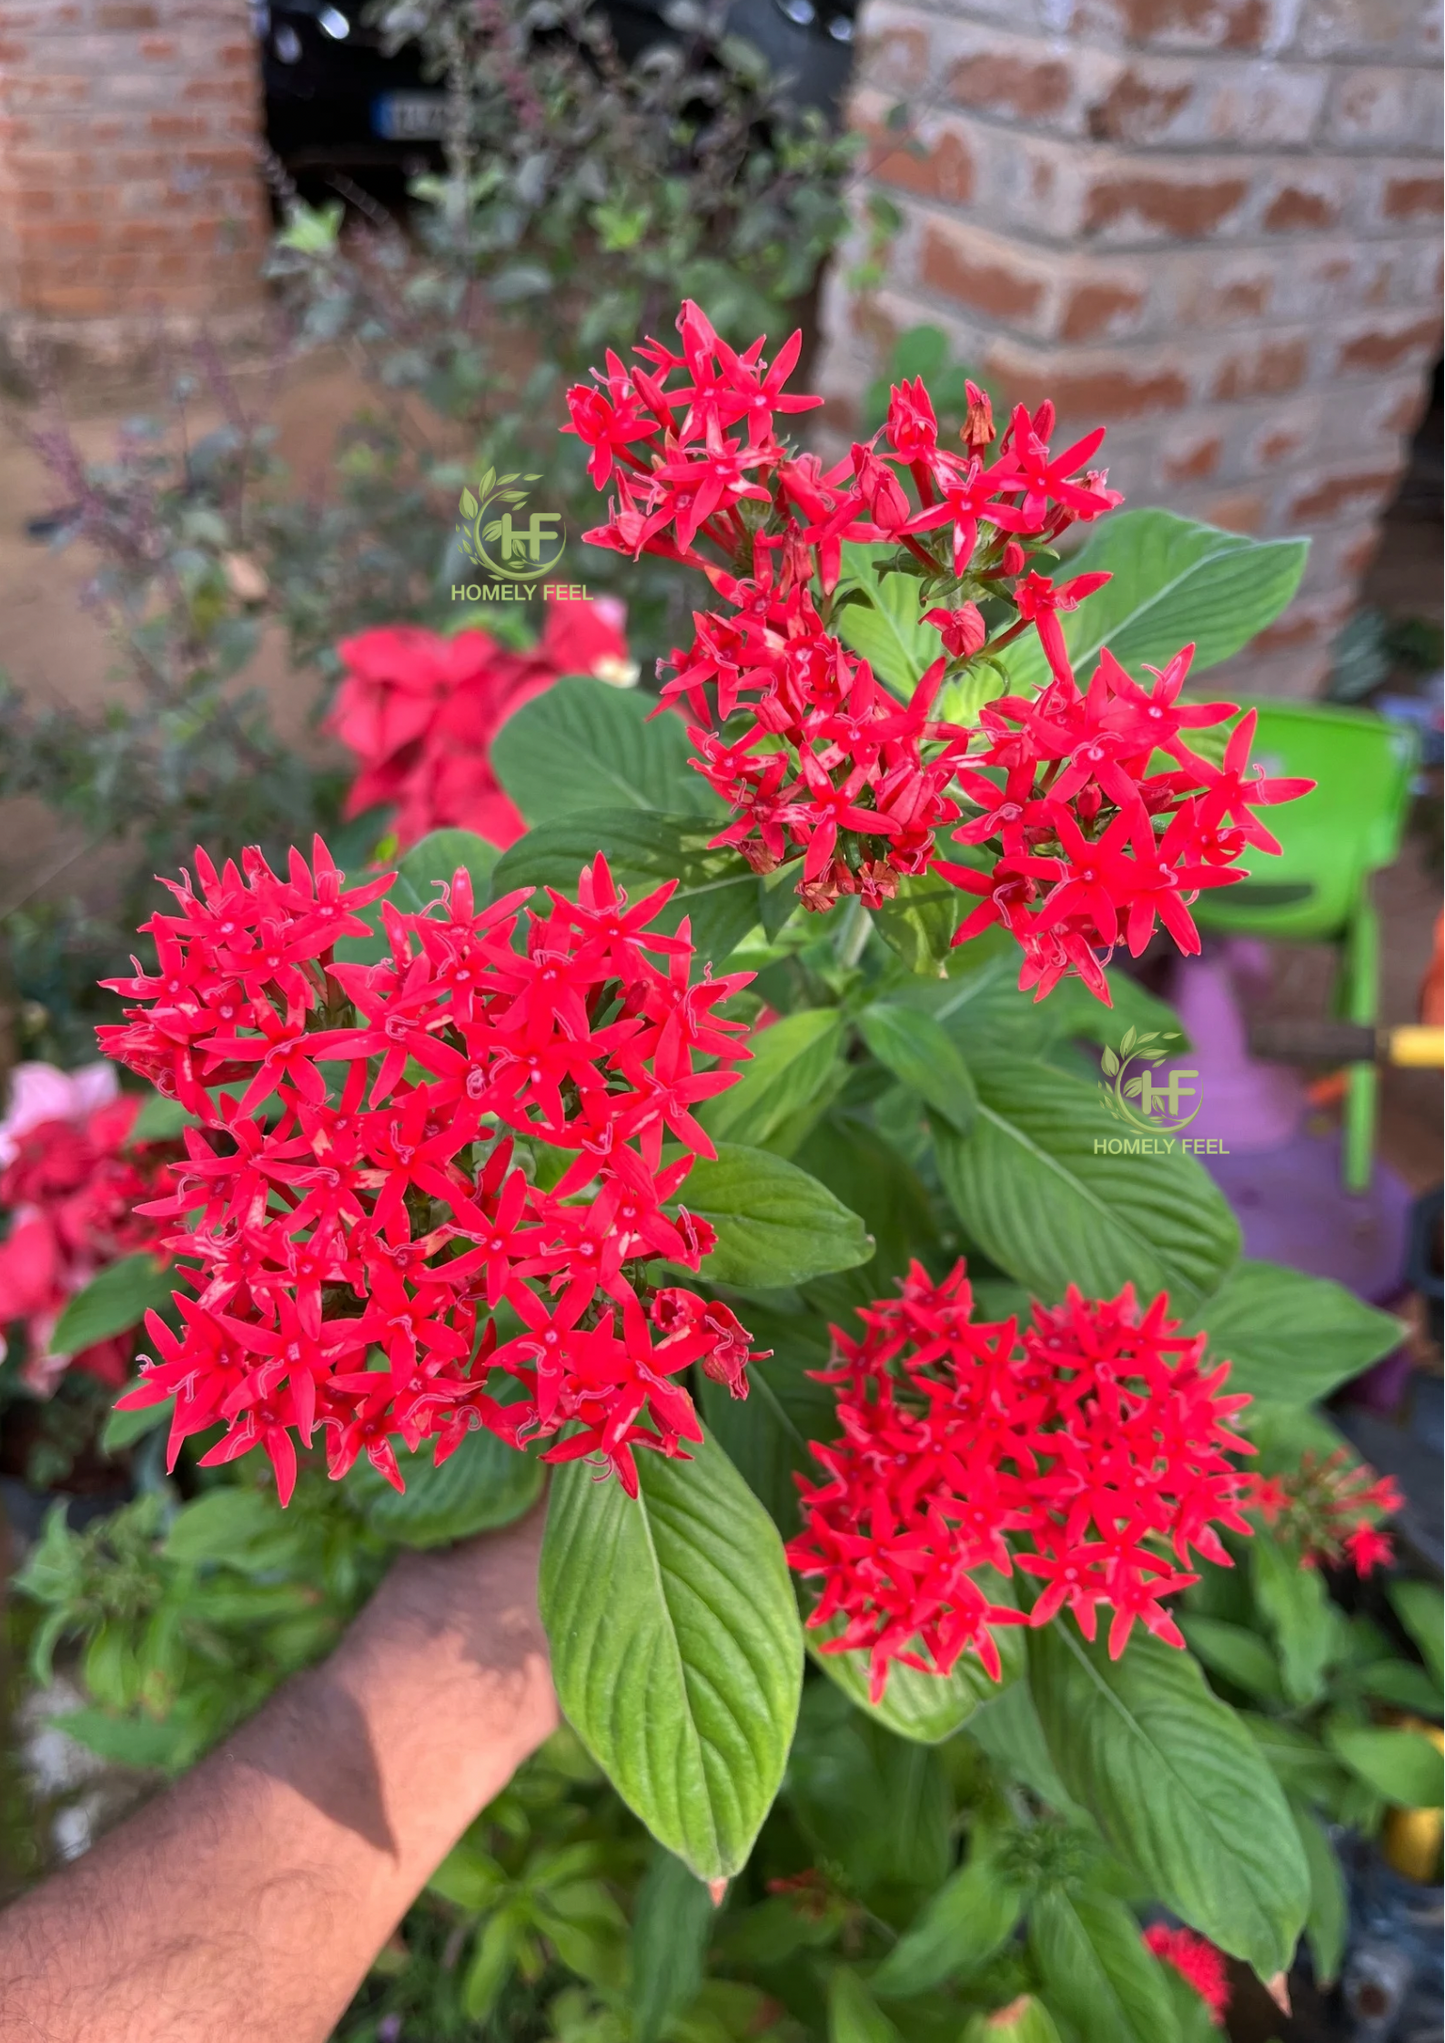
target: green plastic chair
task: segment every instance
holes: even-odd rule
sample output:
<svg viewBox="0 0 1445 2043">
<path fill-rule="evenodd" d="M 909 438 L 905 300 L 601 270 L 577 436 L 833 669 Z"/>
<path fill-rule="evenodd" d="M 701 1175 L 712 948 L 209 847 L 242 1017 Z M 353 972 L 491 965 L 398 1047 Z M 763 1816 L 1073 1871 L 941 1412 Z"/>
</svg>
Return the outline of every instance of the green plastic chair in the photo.
<svg viewBox="0 0 1445 2043">
<path fill-rule="evenodd" d="M 1266 700 L 1253 705 L 1259 712 L 1253 754 L 1269 774 L 1314 778 L 1314 792 L 1293 802 L 1258 812 L 1283 847 L 1279 858 L 1247 849 L 1245 862 L 1253 877 L 1234 886 L 1205 893 L 1192 911 L 1200 926 L 1216 932 L 1335 945 L 1340 956 L 1332 1006 L 1340 1019 L 1373 1027 L 1378 1020 L 1379 924 L 1370 894 L 1369 875 L 1393 862 L 1399 852 L 1416 755 L 1415 734 L 1370 712 L 1319 704 Z M 1374 1062 L 1359 1062 L 1349 1067 L 1343 1131 L 1343 1179 L 1348 1190 L 1366 1190 L 1372 1171 L 1378 1084 Z"/>
</svg>

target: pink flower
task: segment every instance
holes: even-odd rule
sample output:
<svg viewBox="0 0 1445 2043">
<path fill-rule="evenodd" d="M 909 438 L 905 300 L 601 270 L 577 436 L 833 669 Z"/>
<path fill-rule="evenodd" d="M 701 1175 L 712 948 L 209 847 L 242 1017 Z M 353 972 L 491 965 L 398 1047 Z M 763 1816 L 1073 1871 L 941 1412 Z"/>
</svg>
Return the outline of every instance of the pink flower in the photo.
<svg viewBox="0 0 1445 2043">
<path fill-rule="evenodd" d="M 174 1152 L 174 1145 L 126 1146 L 140 1099 L 118 1094 L 113 1067 L 97 1064 L 72 1074 L 35 1062 L 19 1066 L 13 1075 L 10 1107 L 0 1127 L 0 1210 L 10 1213 L 10 1230 L 0 1246 L 0 1328 L 21 1324 L 26 1335 L 22 1379 L 36 1396 L 50 1396 L 64 1370 L 73 1365 L 116 1387 L 125 1380 L 134 1343 L 132 1334 L 122 1334 L 73 1354 L 53 1349 L 53 1332 L 68 1300 L 115 1258 L 153 1246 L 162 1230 L 133 1212 L 136 1203 L 152 1195 L 161 1161 Z M 0 1333 L 0 1358 L 7 1350 Z"/>
<path fill-rule="evenodd" d="M 11 1071 L 8 1109 L 0 1123 L 0 1169 L 13 1162 L 19 1137 L 44 1122 L 64 1122 L 82 1126 L 91 1114 L 117 1097 L 118 1087 L 115 1069 L 107 1062 L 98 1062 L 69 1073 L 42 1062 L 21 1062 Z"/>
</svg>

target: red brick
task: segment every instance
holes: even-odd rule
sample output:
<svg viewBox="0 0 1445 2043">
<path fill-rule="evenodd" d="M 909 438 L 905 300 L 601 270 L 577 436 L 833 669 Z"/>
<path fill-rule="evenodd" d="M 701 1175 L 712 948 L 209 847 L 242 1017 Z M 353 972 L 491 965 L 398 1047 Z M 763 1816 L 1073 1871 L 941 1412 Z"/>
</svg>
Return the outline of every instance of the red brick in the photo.
<svg viewBox="0 0 1445 2043">
<path fill-rule="evenodd" d="M 1285 427 L 1279 427 L 1266 432 L 1256 440 L 1252 451 L 1258 464 L 1266 468 L 1276 468 L 1306 445 L 1306 435 Z"/>
<path fill-rule="evenodd" d="M 1167 365 L 1143 369 L 1124 361 L 1070 369 L 1066 361 L 1044 369 L 1020 369 L 1003 350 L 994 349 L 987 364 L 1014 399 L 1034 406 L 1049 397 L 1065 418 L 1090 424 L 1122 421 L 1181 409 L 1190 399 L 1189 385 L 1180 370 Z"/>
<path fill-rule="evenodd" d="M 1163 462 L 1163 472 L 1166 480 L 1173 483 L 1207 480 L 1217 472 L 1223 449 L 1223 441 L 1217 433 L 1165 455 Z"/>
<path fill-rule="evenodd" d="M 1429 318 L 1401 331 L 1373 330 L 1357 336 L 1342 347 L 1338 357 L 1338 368 L 1343 371 L 1357 370 L 1373 372 L 1393 368 L 1405 360 L 1414 352 L 1437 342 L 1440 327 L 1438 319 Z"/>
<path fill-rule="evenodd" d="M 1272 278 L 1266 274 L 1216 281 L 1212 271 L 1206 271 L 1195 280 L 1195 288 L 1181 307 L 1182 314 L 1191 324 L 1226 325 L 1259 318 L 1268 309 L 1272 292 Z"/>
<path fill-rule="evenodd" d="M 1386 184 L 1382 209 L 1386 219 L 1401 221 L 1438 217 L 1445 208 L 1445 189 L 1439 176 L 1395 177 Z"/>
<path fill-rule="evenodd" d="M 1201 510 L 1200 515 L 1204 521 L 1238 533 L 1257 533 L 1264 523 L 1266 507 L 1263 499 L 1253 492 L 1239 491 L 1220 495 L 1208 500 Z"/>
<path fill-rule="evenodd" d="M 158 28 L 161 24 L 157 7 L 143 4 L 101 4 L 96 11 L 96 26 L 102 30 L 132 31 Z"/>
<path fill-rule="evenodd" d="M 1131 216 L 1174 238 L 1197 239 L 1214 232 L 1242 204 L 1250 189 L 1247 177 L 1222 177 L 1196 182 L 1137 172 L 1126 176 L 1105 176 L 1096 183 L 1088 195 L 1083 224 L 1084 233 L 1095 233 Z"/>
<path fill-rule="evenodd" d="M 962 141 L 954 134 L 944 133 L 928 153 L 921 155 L 895 147 L 876 164 L 874 175 L 887 183 L 951 206 L 966 204 L 973 196 L 975 171 L 972 156 Z M 868 131 L 881 146 L 892 140 L 882 128 Z"/>
<path fill-rule="evenodd" d="M 1303 382 L 1308 369 L 1308 344 L 1302 337 L 1289 340 L 1264 343 L 1251 354 L 1234 354 L 1220 363 L 1215 373 L 1212 396 L 1219 401 L 1236 401 L 1242 398 L 1279 395 L 1296 388 Z"/>
<path fill-rule="evenodd" d="M 1067 341 L 1090 341 L 1107 334 L 1121 316 L 1127 317 L 1140 311 L 1145 303 L 1144 293 L 1137 288 L 1108 282 L 1096 281 L 1079 285 L 1073 291 L 1066 305 L 1061 328 L 1062 338 Z"/>
<path fill-rule="evenodd" d="M 1069 65 L 1055 60 L 1033 63 L 1019 57 L 1000 53 L 980 53 L 956 63 L 950 75 L 949 88 L 956 102 L 973 109 L 1011 113 L 1021 120 L 1032 121 L 1059 112 L 1069 101 L 1072 79 Z"/>
<path fill-rule="evenodd" d="M 1188 102 L 1195 87 L 1189 82 L 1174 84 L 1152 84 L 1135 70 L 1126 70 L 1115 81 L 1105 97 L 1088 108 L 1086 118 L 1089 132 L 1095 140 L 1145 142 L 1160 136 Z"/>
<path fill-rule="evenodd" d="M 930 74 L 929 37 L 923 29 L 891 25 L 875 35 L 871 33 L 865 40 L 860 54 L 862 75 L 871 81 L 896 88 L 915 90 L 928 82 Z"/>
<path fill-rule="evenodd" d="M 1357 513 L 1384 501 L 1396 484 L 1398 470 L 1391 468 L 1369 472 L 1328 476 L 1305 485 L 1292 499 L 1289 509 L 1290 518 L 1306 522 L 1325 522 L 1347 508 Z"/>
<path fill-rule="evenodd" d="M 1264 215 L 1263 225 L 1272 232 L 1325 228 L 1334 225 L 1339 216 L 1339 208 L 1320 192 L 1293 185 L 1286 185 L 1277 193 Z"/>
<path fill-rule="evenodd" d="M 1179 45 L 1218 50 L 1253 50 L 1262 46 L 1271 28 L 1271 11 L 1264 0 L 1096 0 L 1084 11 L 1091 23 L 1108 24 L 1136 43 Z"/>
<path fill-rule="evenodd" d="M 924 284 L 962 304 L 1005 320 L 1025 318 L 1037 309 L 1044 291 L 1041 280 L 992 257 L 970 255 L 936 228 L 928 228 L 919 269 Z"/>
</svg>

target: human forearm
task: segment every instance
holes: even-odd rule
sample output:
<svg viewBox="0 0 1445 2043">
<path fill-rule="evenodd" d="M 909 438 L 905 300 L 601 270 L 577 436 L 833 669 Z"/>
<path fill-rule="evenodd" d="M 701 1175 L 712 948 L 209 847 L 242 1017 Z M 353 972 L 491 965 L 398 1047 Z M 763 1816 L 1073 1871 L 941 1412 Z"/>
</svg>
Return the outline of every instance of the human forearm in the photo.
<svg viewBox="0 0 1445 2043">
<path fill-rule="evenodd" d="M 384 1940 L 447 1848 L 557 1721 L 534 1593 L 540 1514 L 522 1526 L 442 1555 L 403 1559 L 328 1663 L 289 1684 L 229 1742 L 71 1868 L 0 1916 L 0 2039 L 13 2043 L 310 2043 L 325 2039 Z"/>
</svg>

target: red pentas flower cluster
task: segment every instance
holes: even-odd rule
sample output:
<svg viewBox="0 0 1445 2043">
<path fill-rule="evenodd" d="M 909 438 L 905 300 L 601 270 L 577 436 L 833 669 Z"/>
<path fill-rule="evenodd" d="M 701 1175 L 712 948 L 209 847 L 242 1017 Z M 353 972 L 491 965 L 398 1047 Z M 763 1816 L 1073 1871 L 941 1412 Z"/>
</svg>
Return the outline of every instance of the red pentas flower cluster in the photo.
<svg viewBox="0 0 1445 2043">
<path fill-rule="evenodd" d="M 1392 1476 L 1378 1476 L 1371 1466 L 1354 1460 L 1343 1445 L 1326 1456 L 1307 1452 L 1297 1470 L 1252 1478 L 1246 1501 L 1284 1541 L 1297 1550 L 1302 1567 L 1350 1565 L 1362 1578 L 1394 1559 L 1392 1537 L 1379 1529 L 1378 1520 L 1402 1510 L 1405 1500 Z"/>
<path fill-rule="evenodd" d="M 505 718 L 565 674 L 588 674 L 615 685 L 630 685 L 638 671 L 627 655 L 624 607 L 613 598 L 549 604 L 542 639 L 529 651 L 508 650 L 482 629 L 468 629 L 448 638 L 413 625 L 379 627 L 343 641 L 337 649 L 345 670 L 327 725 L 357 757 L 361 766 L 343 810 L 350 817 L 378 804 L 395 805 L 395 833 L 403 850 L 437 827 L 465 827 L 504 847 L 521 835 L 526 825 L 489 764 L 491 745 Z"/>
<path fill-rule="evenodd" d="M 1226 1957 L 1214 1944 L 1186 1929 L 1157 1924 L 1145 1929 L 1142 1939 L 1147 1948 L 1162 1962 L 1170 1964 L 1205 2002 L 1212 2027 L 1223 2028 L 1232 1998 Z"/>
<path fill-rule="evenodd" d="M 981 1568 L 1033 1577 L 1037 1592 L 1026 1622 L 1039 1626 L 1069 1608 L 1087 1637 L 1095 1636 L 1098 1607 L 1112 1609 L 1109 1652 L 1118 1658 L 1136 1620 L 1175 1647 L 1184 1642 L 1161 1599 L 1193 1582 L 1188 1553 L 1229 1565 L 1215 1525 L 1248 1531 L 1240 1509 L 1245 1483 L 1234 1457 L 1253 1450 L 1230 1429 L 1247 1396 L 1223 1394 L 1229 1366 L 1203 1371 L 1204 1336 L 1181 1336 L 1163 1294 L 1141 1311 L 1129 1286 L 1113 1301 L 1086 1300 L 1073 1288 L 1060 1308 L 1034 1307 L 1032 1324 L 975 1322 L 971 1290 L 961 1261 L 940 1284 L 915 1262 L 897 1298 L 861 1311 L 862 1339 L 834 1330 L 836 1366 L 818 1375 L 836 1385 L 841 1439 L 812 1449 L 827 1475 L 816 1485 L 799 1478 L 805 1529 L 787 1550 L 793 1569 L 822 1583 L 810 1626 L 842 1625 L 820 1650 L 868 1652 L 872 1699 L 881 1698 L 893 1662 L 946 1676 L 969 1649 L 996 1680 L 1001 1670 L 994 1627 L 1026 1621 L 1020 1611 L 997 1602 L 975 1576 Z"/>
<path fill-rule="evenodd" d="M 654 927 L 673 885 L 629 905 L 600 857 L 582 873 L 575 901 L 549 889 L 545 913 L 526 908 L 527 889 L 478 910 L 464 870 L 421 913 L 403 914 L 384 901 L 393 873 L 348 888 L 318 839 L 312 868 L 294 851 L 284 879 L 254 849 L 220 871 L 198 851 L 198 882 L 170 883 L 178 911 L 151 917 L 158 967 L 108 984 L 134 1002 L 124 1024 L 100 1030 L 103 1048 L 196 1114 L 170 1195 L 144 1210 L 168 1218 L 192 1297 L 179 1297 L 180 1334 L 150 1316 L 156 1355 L 127 1405 L 176 1399 L 169 1448 L 220 1421 L 227 1431 L 202 1459 L 223 1461 L 263 1446 L 285 1502 L 295 1480 L 297 1446 L 322 1433 L 333 1478 L 364 1453 L 400 1489 L 394 1439 L 446 1459 L 470 1427 L 485 1426 L 513 1445 L 550 1436 L 549 1461 L 595 1456 L 636 1492 L 635 1447 L 681 1456 L 701 1431 L 678 1374 L 694 1362 L 744 1396 L 750 1338 L 726 1307 L 646 1279 L 654 1258 L 697 1269 L 716 1236 L 678 1202 L 695 1155 L 714 1154 L 691 1109 L 732 1082 L 741 1026 L 714 1013 L 745 979 L 692 980 L 688 922 L 669 935 Z M 369 933 L 358 912 L 377 900 L 390 951 L 378 964 L 336 962 L 337 942 Z"/>
<path fill-rule="evenodd" d="M 73 1353 L 55 1347 L 55 1330 L 68 1301 L 117 1258 L 156 1247 L 166 1229 L 132 1209 L 164 1186 L 166 1163 L 178 1152 L 175 1143 L 130 1141 L 141 1099 L 119 1096 L 112 1067 L 98 1064 L 70 1074 L 43 1063 L 24 1063 L 12 1073 L 9 1108 L 0 1124 L 0 1211 L 10 1214 L 10 1229 L 0 1248 L 0 1329 L 21 1321 L 26 1339 L 20 1377 L 32 1394 L 48 1396 L 69 1366 L 115 1387 L 125 1380 L 136 1341 L 129 1329 Z M 4 1336 L 0 1331 L 0 1360 L 7 1354 Z"/>
<path fill-rule="evenodd" d="M 1194 649 L 1186 646 L 1146 687 L 1131 678 L 1106 649 L 1086 691 L 1077 687 L 1058 636 L 1056 645 L 1044 637 L 1055 678 L 1036 698 L 1002 697 L 982 709 L 980 737 L 957 782 L 980 812 L 955 833 L 958 843 L 990 849 L 988 871 L 939 859 L 934 869 L 981 900 L 953 939 L 962 942 L 995 922 L 1007 928 L 1025 951 L 1020 984 L 1043 997 L 1066 972 L 1076 973 L 1106 1003 L 1110 997 L 1100 960 L 1121 940 L 1138 957 L 1161 922 L 1184 954 L 1198 953 L 1201 941 L 1186 904 L 1201 891 L 1245 878 L 1237 863 L 1247 844 L 1278 853 L 1279 845 L 1252 811 L 1308 793 L 1312 781 L 1251 776 L 1248 760 L 1257 714 L 1251 710 L 1230 735 L 1220 765 L 1190 749 L 1183 732 L 1224 722 L 1236 704 L 1189 705 L 1179 699 Z"/>
<path fill-rule="evenodd" d="M 605 369 L 569 393 L 570 431 L 588 444 L 593 482 L 614 490 L 610 521 L 587 539 L 631 555 L 652 552 L 702 569 L 730 611 L 697 613 L 692 647 L 675 653 L 662 697 L 691 713 L 696 766 L 736 816 L 715 842 L 734 844 L 760 873 L 801 856 L 800 898 L 818 910 L 853 892 L 872 908 L 896 892 L 900 876 L 934 870 L 985 899 L 959 936 L 1002 920 L 1026 949 L 1022 983 L 1045 992 L 1068 970 L 1108 1000 L 1100 956 L 1125 937 L 1137 950 L 1159 919 L 1182 946 L 1198 948 L 1185 901 L 1203 886 L 1223 883 L 1247 842 L 1270 844 L 1249 809 L 1303 792 L 1308 783 L 1250 779 L 1248 719 L 1218 769 L 1179 745 L 1180 729 L 1220 722 L 1234 705 L 1177 706 L 1190 652 L 1184 651 L 1150 690 L 1135 683 L 1106 655 L 1086 693 L 1075 686 L 1060 619 L 1110 579 L 1101 572 L 1055 581 L 1031 564 L 1071 526 L 1091 521 L 1123 500 L 1089 464 L 1104 438 L 1100 428 L 1056 454 L 1053 406 L 1017 407 L 998 435 L 987 396 L 972 385 L 958 448 L 942 446 L 935 411 L 921 379 L 894 387 L 884 428 L 829 470 L 779 436 L 777 419 L 819 405 L 818 396 L 784 394 L 801 342 L 796 333 L 769 363 L 761 339 L 740 354 L 690 301 L 679 314 L 680 352 L 649 339 L 630 368 L 609 351 Z M 897 568 L 918 578 L 921 608 L 942 648 L 903 707 L 833 632 L 845 541 L 894 547 Z M 1032 626 L 1055 678 L 1036 704 L 1008 697 L 990 706 L 978 735 L 932 715 L 941 684 L 979 657 L 994 657 Z M 991 853 L 991 869 L 936 858 L 936 831 L 960 817 L 960 795 L 983 811 L 962 836 Z M 1177 769 L 1150 775 L 1151 754 L 1172 747 Z"/>
</svg>

